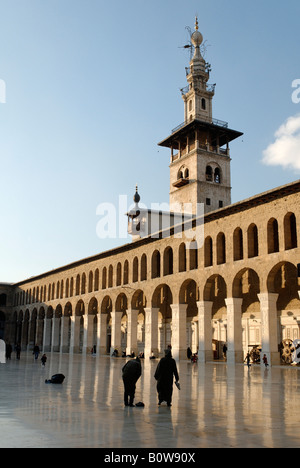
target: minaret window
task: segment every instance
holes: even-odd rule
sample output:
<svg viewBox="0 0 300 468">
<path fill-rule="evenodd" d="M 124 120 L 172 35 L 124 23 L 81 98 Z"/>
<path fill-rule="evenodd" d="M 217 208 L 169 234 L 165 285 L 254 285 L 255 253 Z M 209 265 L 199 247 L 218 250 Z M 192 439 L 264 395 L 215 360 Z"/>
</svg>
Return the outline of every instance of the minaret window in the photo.
<svg viewBox="0 0 300 468">
<path fill-rule="evenodd" d="M 215 182 L 219 184 L 221 183 L 220 169 L 218 168 L 215 169 L 214 178 Z"/>
<path fill-rule="evenodd" d="M 212 181 L 213 179 L 212 175 L 213 173 L 211 166 L 207 166 L 206 169 L 206 180 L 208 181 Z"/>
<path fill-rule="evenodd" d="M 179 188 L 185 185 L 189 184 L 189 169 L 183 166 L 179 171 L 178 173 L 177 180 L 173 185 L 174 187 Z"/>
</svg>

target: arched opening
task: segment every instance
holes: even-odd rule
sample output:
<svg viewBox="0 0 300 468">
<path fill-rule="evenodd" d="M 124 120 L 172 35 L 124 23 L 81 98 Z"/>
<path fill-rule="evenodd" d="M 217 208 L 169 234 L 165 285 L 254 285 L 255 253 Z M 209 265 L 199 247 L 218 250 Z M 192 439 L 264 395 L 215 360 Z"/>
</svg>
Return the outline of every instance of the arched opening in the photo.
<svg viewBox="0 0 300 468">
<path fill-rule="evenodd" d="M 226 245 L 225 234 L 221 232 L 221 233 L 218 234 L 217 239 L 217 263 L 218 265 L 227 263 L 226 262 Z"/>
<path fill-rule="evenodd" d="M 219 275 L 212 275 L 207 281 L 204 288 L 203 297 L 204 301 L 212 302 L 212 344 L 213 358 L 216 360 L 223 358 L 223 347 L 226 342 L 227 344 L 227 309 L 225 301 L 227 297 L 227 288 L 226 283 L 223 277 Z"/>
<path fill-rule="evenodd" d="M 145 349 L 145 309 L 147 306 L 147 301 L 143 291 L 139 290 L 134 293 L 131 303 L 132 309 L 138 310 L 137 325 L 137 343 L 138 353 L 144 353 Z"/>
<path fill-rule="evenodd" d="M 159 353 L 163 353 L 166 348 L 171 344 L 172 340 L 172 313 L 171 304 L 173 304 L 173 298 L 171 290 L 169 286 L 164 284 L 157 287 L 154 292 L 152 299 L 152 307 L 159 309 L 158 341 L 158 345 Z"/>
<path fill-rule="evenodd" d="M 248 229 L 247 233 L 248 239 L 248 258 L 253 258 L 258 256 L 259 252 L 258 232 L 257 226 L 255 224 L 251 224 Z"/>
<path fill-rule="evenodd" d="M 204 263 L 205 267 L 209 267 L 213 265 L 213 242 L 211 237 L 210 236 L 205 238 L 204 249 Z"/>
<path fill-rule="evenodd" d="M 143 254 L 141 260 L 141 281 L 143 281 L 147 280 L 147 258 L 146 254 Z"/>
<path fill-rule="evenodd" d="M 180 244 L 178 253 L 179 257 L 178 266 L 179 264 L 179 272 L 185 272 L 186 270 L 186 247 L 185 243 L 181 243 L 183 244 Z"/>
<path fill-rule="evenodd" d="M 267 230 L 268 248 L 268 252 L 269 254 L 277 252 L 279 252 L 279 235 L 278 224 L 277 219 L 273 218 L 268 221 Z"/>
<path fill-rule="evenodd" d="M 119 261 L 117 265 L 116 280 L 116 286 L 121 286 L 122 280 L 122 267 L 120 262 Z"/>
<path fill-rule="evenodd" d="M 139 270 L 139 264 L 138 259 L 136 256 L 133 261 L 133 269 L 132 274 L 133 276 L 132 281 L 134 282 L 138 282 Z"/>
<path fill-rule="evenodd" d="M 291 343 L 296 339 L 300 339 L 298 320 L 300 305 L 299 295 L 298 293 L 300 289 L 300 278 L 298 278 L 298 274 L 297 267 L 293 264 L 289 262 L 281 262 L 273 267 L 268 276 L 267 283 L 268 292 L 278 294 L 277 305 L 277 314 L 280 326 L 279 331 L 279 346 L 283 340 L 287 340 Z"/>
<path fill-rule="evenodd" d="M 298 245 L 297 240 L 297 227 L 296 218 L 294 214 L 295 213 L 287 213 L 284 219 L 284 230 L 285 246 L 285 250 L 289 250 L 292 249 L 297 248 Z"/>
<path fill-rule="evenodd" d="M 188 305 L 187 306 L 186 316 L 187 320 L 186 326 L 187 338 L 187 348 L 189 347 L 193 353 L 197 353 L 198 347 L 198 338 L 199 334 L 198 327 L 198 311 L 197 302 L 199 299 L 199 293 L 197 285 L 195 281 L 187 279 L 182 285 L 180 289 L 179 296 L 179 303 Z"/>
<path fill-rule="evenodd" d="M 151 275 L 152 279 L 154 279 L 160 277 L 160 252 L 157 250 L 155 250 L 152 255 L 151 268 Z"/>
<path fill-rule="evenodd" d="M 164 276 L 165 276 L 173 274 L 173 251 L 171 247 L 167 247 L 164 252 Z"/>
<path fill-rule="evenodd" d="M 213 181 L 213 172 L 212 167 L 208 165 L 206 168 L 206 181 L 211 182 Z"/>
<path fill-rule="evenodd" d="M 110 297 L 109 296 L 105 296 L 101 304 L 101 314 L 105 316 L 106 318 L 106 322 L 104 327 L 104 330 L 102 330 L 102 335 L 100 341 L 100 345 L 102 348 L 103 352 L 110 353 L 111 345 L 111 334 L 112 320 L 111 316 L 112 308 L 112 301 Z"/>
<path fill-rule="evenodd" d="M 236 228 L 233 235 L 233 256 L 234 261 L 242 260 L 243 258 L 243 233 L 241 229 L 242 228 Z"/>
<path fill-rule="evenodd" d="M 240 326 L 242 330 L 242 337 L 244 354 L 244 358 L 248 352 L 252 355 L 255 350 L 256 360 L 258 358 L 262 343 L 261 305 L 258 296 L 260 292 L 260 280 L 258 274 L 252 269 L 244 268 L 234 277 L 232 292 L 232 297 L 242 299 L 242 313 Z"/>
</svg>

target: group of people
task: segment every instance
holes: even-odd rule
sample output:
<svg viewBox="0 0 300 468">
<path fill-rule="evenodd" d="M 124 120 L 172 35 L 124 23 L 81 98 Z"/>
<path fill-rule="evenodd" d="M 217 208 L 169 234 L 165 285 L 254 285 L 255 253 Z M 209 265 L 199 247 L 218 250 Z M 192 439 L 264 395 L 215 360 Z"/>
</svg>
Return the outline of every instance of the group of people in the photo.
<svg viewBox="0 0 300 468">
<path fill-rule="evenodd" d="M 5 346 L 6 349 L 5 354 L 6 360 L 11 360 L 12 352 L 13 354 L 13 349 L 12 345 L 8 342 Z M 21 356 L 21 346 L 19 343 L 15 346 L 16 358 L 18 360 L 20 360 Z M 40 353 L 40 349 L 38 345 L 35 345 L 33 350 L 33 354 L 36 361 L 39 357 Z M 47 358 L 46 354 L 43 354 L 41 360 L 42 366 L 45 367 L 47 360 Z"/>
<path fill-rule="evenodd" d="M 175 383 L 179 389 L 179 377 L 176 362 L 172 357 L 170 346 L 165 352 L 165 357 L 160 360 L 156 369 L 154 376 L 157 382 L 158 403 L 159 407 L 165 401 L 170 408 L 172 404 L 173 386 L 173 382 L 175 377 Z M 142 372 L 141 362 L 139 356 L 137 358 L 129 361 L 125 364 L 122 370 L 122 375 L 124 386 L 124 403 L 126 407 L 133 407 L 137 382 L 141 376 Z M 142 406 L 144 404 L 138 404 Z"/>
<path fill-rule="evenodd" d="M 38 360 L 40 353 L 40 349 L 38 345 L 35 345 L 33 351 L 33 355 L 34 353 L 35 360 Z M 41 360 L 42 366 L 45 367 L 47 361 L 47 357 L 46 354 L 43 354 Z"/>
</svg>

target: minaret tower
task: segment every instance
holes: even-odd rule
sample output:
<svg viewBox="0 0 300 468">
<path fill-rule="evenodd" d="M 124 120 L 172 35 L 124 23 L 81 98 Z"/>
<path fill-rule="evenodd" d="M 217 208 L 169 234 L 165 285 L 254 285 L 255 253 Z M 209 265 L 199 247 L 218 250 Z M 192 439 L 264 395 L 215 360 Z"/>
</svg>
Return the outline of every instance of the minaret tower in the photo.
<svg viewBox="0 0 300 468">
<path fill-rule="evenodd" d="M 160 143 L 159 146 L 171 148 L 170 181 L 170 205 L 177 210 L 180 204 L 181 209 L 188 213 L 187 204 L 192 204 L 191 212 L 197 215 L 197 204 L 204 204 L 204 212 L 210 212 L 231 204 L 231 193 L 230 156 L 229 143 L 243 134 L 229 128 L 227 123 L 213 118 L 212 103 L 215 91 L 215 85 L 209 85 L 210 67 L 202 57 L 200 47 L 203 41 L 203 37 L 199 30 L 197 17 L 194 31 L 191 38 L 195 50 L 194 55 L 187 70 L 187 78 L 188 86 L 181 91 L 184 103 L 184 122 L 172 131 L 171 135 Z"/>
</svg>

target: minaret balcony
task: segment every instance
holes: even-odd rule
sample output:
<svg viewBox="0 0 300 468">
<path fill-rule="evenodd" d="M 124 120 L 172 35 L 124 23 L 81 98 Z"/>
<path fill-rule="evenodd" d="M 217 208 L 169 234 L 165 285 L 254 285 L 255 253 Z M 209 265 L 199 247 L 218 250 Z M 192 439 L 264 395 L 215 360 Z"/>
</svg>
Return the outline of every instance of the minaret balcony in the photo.
<svg viewBox="0 0 300 468">
<path fill-rule="evenodd" d="M 203 151 L 212 153 L 220 155 L 230 157 L 230 151 L 229 147 L 227 148 L 220 148 L 216 146 L 208 145 L 203 145 L 199 144 L 197 148 L 195 148 Z M 176 154 L 172 154 L 171 157 L 171 163 L 173 163 L 185 156 L 189 153 L 185 147 L 185 150 L 177 152 Z"/>
</svg>

